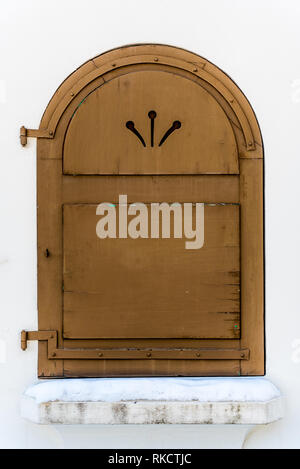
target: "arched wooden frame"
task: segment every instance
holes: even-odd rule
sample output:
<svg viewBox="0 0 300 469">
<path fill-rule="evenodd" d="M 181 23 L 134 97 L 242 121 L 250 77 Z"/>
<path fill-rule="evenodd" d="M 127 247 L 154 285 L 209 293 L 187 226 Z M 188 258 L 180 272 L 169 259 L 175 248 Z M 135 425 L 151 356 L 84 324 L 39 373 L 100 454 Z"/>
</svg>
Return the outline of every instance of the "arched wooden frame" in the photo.
<svg viewBox="0 0 300 469">
<path fill-rule="evenodd" d="M 37 137 L 38 209 L 38 292 L 39 332 L 23 334 L 23 343 L 31 339 L 39 339 L 39 376 L 81 376 L 122 375 L 132 374 L 133 361 L 136 375 L 264 375 L 264 272 L 263 249 L 263 149 L 260 131 L 255 115 L 248 101 L 236 84 L 221 70 L 205 59 L 185 50 L 169 46 L 147 44 L 129 46 L 113 50 L 89 60 L 66 79 L 53 96 L 44 113 L 38 130 L 21 129 L 21 143 L 25 145 L 29 136 Z M 151 357 L 145 352 L 150 343 L 136 343 L 136 350 L 128 354 L 129 362 L 123 359 L 118 351 L 112 351 L 110 356 L 103 357 L 101 346 L 97 341 L 90 341 L 90 346 L 83 341 L 64 341 L 62 331 L 62 222 L 61 205 L 67 203 L 76 203 L 72 190 L 72 176 L 63 175 L 62 166 L 64 139 L 72 116 L 82 101 L 103 83 L 123 73 L 126 68 L 147 69 L 152 66 L 173 68 L 180 74 L 198 82 L 214 97 L 227 115 L 236 139 L 239 159 L 239 192 L 232 188 L 232 201 L 240 203 L 241 255 L 241 274 L 242 280 L 241 303 L 242 316 L 240 340 L 201 341 L 201 360 L 196 360 L 193 351 L 186 355 L 183 366 L 178 366 L 181 344 L 176 344 L 177 352 L 163 351 L 160 357 L 153 352 Z M 80 183 L 82 196 L 81 202 L 94 203 L 97 192 L 90 179 L 83 176 Z M 102 193 L 110 201 L 110 176 L 102 176 Z M 124 347 L 131 345 L 124 340 Z M 111 343 L 107 341 L 106 346 L 111 348 Z M 122 193 L 122 184 L 120 180 L 120 193 Z M 199 194 L 199 200 L 206 195 Z"/>
</svg>

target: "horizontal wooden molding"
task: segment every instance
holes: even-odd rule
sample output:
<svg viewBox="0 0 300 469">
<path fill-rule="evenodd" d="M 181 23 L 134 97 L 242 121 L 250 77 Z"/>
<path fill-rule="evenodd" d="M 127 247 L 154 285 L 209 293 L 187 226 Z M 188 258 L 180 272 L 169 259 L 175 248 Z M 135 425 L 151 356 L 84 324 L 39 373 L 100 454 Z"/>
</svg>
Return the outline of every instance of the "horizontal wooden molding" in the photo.
<svg viewBox="0 0 300 469">
<path fill-rule="evenodd" d="M 27 342 L 35 340 L 48 342 L 48 359 L 62 359 L 75 360 L 86 359 L 90 360 L 129 359 L 139 359 L 146 360 L 153 359 L 157 360 L 164 359 L 218 360 L 249 360 L 250 353 L 249 349 L 203 348 L 121 348 L 73 349 L 57 348 L 57 331 L 22 331 L 21 336 L 21 346 L 22 350 L 26 350 L 27 346 Z"/>
</svg>

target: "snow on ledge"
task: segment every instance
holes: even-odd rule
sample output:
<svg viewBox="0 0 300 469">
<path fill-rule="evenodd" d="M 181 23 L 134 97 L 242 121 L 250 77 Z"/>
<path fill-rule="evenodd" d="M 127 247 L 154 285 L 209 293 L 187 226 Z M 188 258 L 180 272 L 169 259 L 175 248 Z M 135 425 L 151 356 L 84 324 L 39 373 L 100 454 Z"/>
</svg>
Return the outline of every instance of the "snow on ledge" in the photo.
<svg viewBox="0 0 300 469">
<path fill-rule="evenodd" d="M 39 382 L 26 390 L 21 401 L 21 413 L 22 417 L 38 424 L 49 425 L 95 425 L 186 424 L 228 424 L 251 425 L 267 424 L 282 418 L 282 401 L 279 390 L 269 381 L 263 378 L 109 378 L 85 379 L 58 379 Z"/>
<path fill-rule="evenodd" d="M 141 400 L 154 401 L 188 401 L 211 402 L 264 402 L 280 397 L 280 392 L 271 382 L 264 378 L 249 377 L 227 378 L 209 378 L 188 377 L 184 378 L 99 378 L 69 379 L 58 379 L 39 382 L 29 387 L 24 394 L 27 397 L 34 399 L 37 404 L 56 401 L 65 402 L 112 402 Z"/>
</svg>

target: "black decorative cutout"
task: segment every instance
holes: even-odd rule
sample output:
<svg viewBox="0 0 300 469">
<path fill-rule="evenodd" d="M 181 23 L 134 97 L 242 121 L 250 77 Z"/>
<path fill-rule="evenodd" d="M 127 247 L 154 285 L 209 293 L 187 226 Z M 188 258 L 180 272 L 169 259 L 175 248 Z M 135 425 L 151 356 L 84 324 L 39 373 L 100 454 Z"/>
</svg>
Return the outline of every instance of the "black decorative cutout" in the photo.
<svg viewBox="0 0 300 469">
<path fill-rule="evenodd" d="M 174 121 L 172 125 L 166 132 L 162 138 L 159 144 L 160 147 L 165 141 L 176 129 L 180 129 L 181 127 L 181 122 L 179 121 Z"/>
<path fill-rule="evenodd" d="M 152 111 L 149 111 L 148 116 L 150 118 L 151 122 L 151 147 L 155 146 L 154 145 L 154 119 L 155 119 L 157 114 L 156 113 L 153 109 Z"/>
<path fill-rule="evenodd" d="M 143 145 L 145 148 L 146 146 L 145 141 L 141 135 L 135 127 L 135 125 L 133 121 L 127 121 L 126 123 L 126 127 L 136 135 L 139 139 Z"/>
<path fill-rule="evenodd" d="M 180 121 L 176 120 L 177 121 L 174 121 L 171 127 L 166 131 L 164 135 L 160 141 L 159 146 L 163 146 L 162 145 L 166 140 L 175 130 L 180 129 L 182 125 Z M 157 115 L 156 111 L 152 110 L 148 112 L 148 116 L 150 120 L 150 135 L 151 147 L 155 146 L 154 145 L 154 122 Z M 133 121 L 127 121 L 126 126 L 130 131 L 136 135 L 144 147 L 146 147 L 145 141 L 139 132 L 135 127 L 135 125 Z"/>
</svg>

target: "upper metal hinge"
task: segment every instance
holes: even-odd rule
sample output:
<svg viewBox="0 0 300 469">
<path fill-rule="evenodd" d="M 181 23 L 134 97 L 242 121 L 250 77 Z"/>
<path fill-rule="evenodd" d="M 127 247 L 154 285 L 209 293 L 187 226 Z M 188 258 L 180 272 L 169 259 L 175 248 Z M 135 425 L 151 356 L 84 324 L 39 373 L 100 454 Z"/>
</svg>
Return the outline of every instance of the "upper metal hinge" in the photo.
<svg viewBox="0 0 300 469">
<path fill-rule="evenodd" d="M 54 134 L 54 132 L 50 130 L 46 129 L 27 129 L 26 127 L 22 126 L 20 129 L 20 142 L 22 146 L 26 146 L 28 137 L 39 138 L 53 138 Z"/>
</svg>

